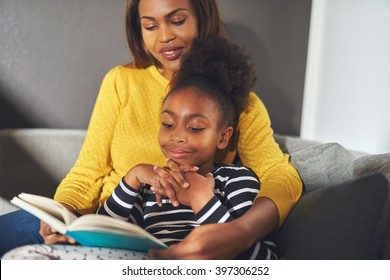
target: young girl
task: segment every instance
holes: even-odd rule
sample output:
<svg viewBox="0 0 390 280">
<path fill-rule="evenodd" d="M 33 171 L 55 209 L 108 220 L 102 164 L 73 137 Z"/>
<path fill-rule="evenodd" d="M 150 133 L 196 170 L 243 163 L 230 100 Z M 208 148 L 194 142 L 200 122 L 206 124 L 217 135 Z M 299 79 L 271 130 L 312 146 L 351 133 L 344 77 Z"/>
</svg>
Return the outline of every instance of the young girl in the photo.
<svg viewBox="0 0 390 280">
<path fill-rule="evenodd" d="M 260 188 L 259 180 L 253 172 L 243 166 L 216 163 L 216 151 L 224 151 L 232 140 L 240 113 L 245 109 L 250 91 L 255 79 L 254 70 L 247 58 L 236 45 L 229 44 L 225 39 L 195 40 L 191 51 L 183 62 L 181 69 L 172 82 L 172 87 L 162 104 L 160 129 L 158 135 L 158 142 L 165 157 L 173 160 L 181 166 L 197 166 L 197 172 L 191 171 L 183 174 L 192 187 L 175 189 L 180 205 L 174 207 L 167 197 L 158 198 L 155 193 L 161 186 L 161 180 L 155 180 L 151 185 L 147 184 L 154 171 L 154 165 L 142 163 L 130 169 L 97 213 L 108 215 L 140 225 L 168 245 L 180 242 L 195 228 L 201 225 L 227 222 L 243 215 L 250 207 Z M 238 259 L 276 259 L 273 243 L 258 241 L 250 248 L 239 255 Z M 55 258 L 61 256 L 59 247 L 49 255 Z M 116 257 L 126 258 L 122 250 L 116 250 Z M 92 254 L 87 247 L 79 250 L 86 252 L 90 259 Z M 78 258 L 73 253 L 72 258 Z M 98 255 L 103 256 L 101 250 Z M 111 250 L 102 248 L 103 251 Z M 71 247 L 66 250 L 71 251 Z"/>
</svg>

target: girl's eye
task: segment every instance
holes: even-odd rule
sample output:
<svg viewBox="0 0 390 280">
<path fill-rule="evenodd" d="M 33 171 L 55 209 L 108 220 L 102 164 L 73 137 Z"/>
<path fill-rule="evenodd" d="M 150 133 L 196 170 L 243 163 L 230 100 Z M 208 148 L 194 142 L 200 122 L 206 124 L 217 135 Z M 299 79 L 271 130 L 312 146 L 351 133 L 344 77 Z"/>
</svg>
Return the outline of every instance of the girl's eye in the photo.
<svg viewBox="0 0 390 280">
<path fill-rule="evenodd" d="M 189 130 L 192 132 L 199 132 L 205 129 L 202 127 L 188 127 L 188 131 Z"/>
<path fill-rule="evenodd" d="M 184 19 L 174 20 L 173 21 L 172 19 L 171 24 L 178 26 L 183 25 L 186 20 L 186 18 L 182 18 Z"/>
<path fill-rule="evenodd" d="M 162 123 L 162 125 L 166 128 L 173 128 L 173 124 L 169 123 Z"/>
</svg>

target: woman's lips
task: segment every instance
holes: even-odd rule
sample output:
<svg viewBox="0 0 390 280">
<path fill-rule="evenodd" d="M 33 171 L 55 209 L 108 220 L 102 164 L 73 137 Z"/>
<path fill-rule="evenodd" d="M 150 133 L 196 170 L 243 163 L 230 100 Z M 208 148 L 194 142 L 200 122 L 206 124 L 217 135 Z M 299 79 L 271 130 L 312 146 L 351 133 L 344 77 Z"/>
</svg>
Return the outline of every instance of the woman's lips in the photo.
<svg viewBox="0 0 390 280">
<path fill-rule="evenodd" d="M 165 47 L 160 50 L 160 52 L 163 58 L 167 60 L 175 60 L 181 56 L 183 52 L 183 48 L 175 47 Z"/>
</svg>

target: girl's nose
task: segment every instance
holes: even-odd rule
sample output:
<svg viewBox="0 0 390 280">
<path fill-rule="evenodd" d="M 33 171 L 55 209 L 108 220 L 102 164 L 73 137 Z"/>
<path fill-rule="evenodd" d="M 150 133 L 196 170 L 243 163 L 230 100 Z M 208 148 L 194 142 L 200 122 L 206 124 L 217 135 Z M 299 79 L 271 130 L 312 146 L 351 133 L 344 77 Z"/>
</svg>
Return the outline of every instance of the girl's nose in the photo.
<svg viewBox="0 0 390 280">
<path fill-rule="evenodd" d="M 178 143 L 185 143 L 187 140 L 186 136 L 182 133 L 178 132 L 173 133 L 170 137 L 170 140 L 175 142 Z"/>
</svg>

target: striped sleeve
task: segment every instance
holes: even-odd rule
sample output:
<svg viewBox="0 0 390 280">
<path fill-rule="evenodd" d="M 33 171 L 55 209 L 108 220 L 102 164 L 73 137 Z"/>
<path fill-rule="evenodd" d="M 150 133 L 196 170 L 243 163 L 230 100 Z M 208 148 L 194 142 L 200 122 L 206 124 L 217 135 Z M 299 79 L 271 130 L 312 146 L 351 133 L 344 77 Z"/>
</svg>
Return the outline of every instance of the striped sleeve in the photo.
<svg viewBox="0 0 390 280">
<path fill-rule="evenodd" d="M 225 197 L 225 202 L 223 205 L 216 195 L 193 217 L 201 224 L 216 223 L 223 223 L 242 216 L 252 205 L 254 199 L 259 191 L 260 184 L 255 174 L 245 167 L 225 166 L 219 169 L 213 174 L 217 185 L 222 184 L 221 189 Z"/>
<path fill-rule="evenodd" d="M 223 223 L 233 219 L 227 210 L 216 196 L 214 196 L 198 213 L 194 215 L 194 219 L 200 224 L 221 223 Z"/>
<path fill-rule="evenodd" d="M 216 194 L 194 217 L 199 224 L 220 223 L 228 222 L 241 216 L 251 207 L 252 203 L 258 192 L 260 187 L 260 183 L 256 176 L 248 169 L 244 167 L 228 166 L 224 166 L 215 172 L 214 177 L 216 181 L 216 185 L 221 185 L 221 189 L 216 192 L 225 199 L 219 199 Z M 278 251 L 275 244 L 273 242 L 264 240 L 265 241 L 258 241 L 249 248 L 241 253 L 236 259 L 257 260 L 267 260 L 278 259 Z"/>
<path fill-rule="evenodd" d="M 137 224 L 141 225 L 143 223 L 142 212 L 142 200 L 138 190 L 136 190 L 127 184 L 123 178 L 122 179 L 119 184 L 114 190 L 109 198 L 105 202 L 102 207 L 99 208 L 97 212 L 99 214 L 108 215 L 115 218 L 131 222 Z"/>
<path fill-rule="evenodd" d="M 246 211 L 249 210 L 252 205 L 255 198 L 259 191 L 260 187 L 260 183 L 256 176 L 249 169 L 243 168 L 235 172 L 239 176 L 231 176 L 226 182 L 224 187 L 224 191 L 226 202 L 226 207 L 229 212 L 235 219 L 245 214 Z"/>
<path fill-rule="evenodd" d="M 249 248 L 236 257 L 235 259 L 248 260 L 275 260 L 279 258 L 277 253 L 278 251 L 274 242 L 263 240 L 265 241 L 258 241 Z"/>
</svg>

